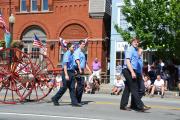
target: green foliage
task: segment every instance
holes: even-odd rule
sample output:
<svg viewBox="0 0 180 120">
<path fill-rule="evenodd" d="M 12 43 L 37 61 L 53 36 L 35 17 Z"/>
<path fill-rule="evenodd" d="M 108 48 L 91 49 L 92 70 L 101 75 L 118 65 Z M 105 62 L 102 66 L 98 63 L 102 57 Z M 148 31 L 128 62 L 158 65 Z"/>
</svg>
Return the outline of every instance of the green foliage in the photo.
<svg viewBox="0 0 180 120">
<path fill-rule="evenodd" d="M 0 41 L 0 47 L 4 47 L 5 45 L 5 41 L 1 40 Z"/>
<path fill-rule="evenodd" d="M 21 49 L 24 47 L 23 43 L 20 41 L 16 41 L 12 43 L 11 47 Z"/>
<path fill-rule="evenodd" d="M 141 40 L 142 46 L 145 50 L 147 48 L 151 49 L 155 49 L 161 54 L 159 55 L 164 55 L 164 53 L 168 56 L 176 56 L 180 57 L 179 53 L 180 49 L 179 45 L 180 39 L 179 41 L 180 35 L 180 11 L 180 4 L 179 0 L 124 0 L 125 5 L 122 8 L 122 12 L 125 17 L 127 22 L 133 26 L 129 27 L 129 31 L 125 31 L 120 27 L 116 25 L 115 24 L 115 29 L 119 32 L 125 41 L 130 41 L 128 40 L 132 38 L 131 32 L 134 32 L 139 39 Z"/>
</svg>

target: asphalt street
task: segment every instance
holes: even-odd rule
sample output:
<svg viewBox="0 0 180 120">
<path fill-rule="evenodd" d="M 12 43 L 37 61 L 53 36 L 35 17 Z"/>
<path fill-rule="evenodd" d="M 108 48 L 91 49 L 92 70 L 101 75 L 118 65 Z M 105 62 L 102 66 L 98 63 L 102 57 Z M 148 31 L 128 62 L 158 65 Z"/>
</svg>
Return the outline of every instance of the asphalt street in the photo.
<svg viewBox="0 0 180 120">
<path fill-rule="evenodd" d="M 60 106 L 54 106 L 50 100 L 50 99 L 55 92 L 53 92 L 49 95 L 43 100 L 39 102 L 28 102 L 21 104 L 19 103 L 15 105 L 5 104 L 0 104 L 0 120 L 180 120 L 180 97 L 178 98 L 163 98 L 163 99 L 159 96 L 153 97 L 155 98 L 144 97 L 143 100 L 145 104 L 152 107 L 153 108 L 144 113 L 135 111 L 123 111 L 119 109 L 119 104 L 121 97 L 121 95 L 117 96 L 112 96 L 108 94 L 84 94 L 83 99 L 84 105 L 81 107 L 72 107 L 70 103 L 70 99 L 68 93 L 65 94 L 60 101 Z"/>
</svg>

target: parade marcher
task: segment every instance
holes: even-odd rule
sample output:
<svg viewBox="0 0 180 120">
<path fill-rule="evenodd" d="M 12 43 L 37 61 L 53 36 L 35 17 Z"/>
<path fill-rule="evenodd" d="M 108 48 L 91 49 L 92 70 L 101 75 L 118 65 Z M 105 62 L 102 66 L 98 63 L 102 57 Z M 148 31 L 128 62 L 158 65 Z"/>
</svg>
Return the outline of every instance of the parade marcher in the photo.
<svg viewBox="0 0 180 120">
<path fill-rule="evenodd" d="M 86 58 L 84 53 L 85 49 L 85 45 L 86 45 L 84 40 L 80 40 L 79 43 L 79 48 L 75 50 L 73 56 L 74 54 L 75 64 L 75 68 L 77 72 L 76 78 L 77 82 L 76 95 L 78 102 L 79 103 L 81 103 L 82 95 L 83 95 L 84 85 L 84 77 L 80 76 L 84 74 L 84 70 L 86 69 L 91 73 L 92 73 L 86 61 Z"/>
<path fill-rule="evenodd" d="M 133 97 L 134 102 L 137 108 L 136 110 L 140 112 L 143 112 L 148 109 L 144 107 L 144 104 L 141 99 L 138 92 L 138 82 L 137 84 L 139 77 L 137 73 L 138 65 L 139 54 L 138 56 L 137 48 L 139 44 L 139 40 L 137 39 L 132 39 L 131 44 L 131 46 L 126 50 L 125 55 L 125 61 L 124 65 L 123 74 L 126 80 L 125 83 L 125 88 L 123 92 L 122 98 L 121 99 L 120 108 L 121 110 L 125 110 L 130 111 L 131 109 L 127 107 L 128 102 L 129 98 L 129 94 L 131 93 Z"/>
<path fill-rule="evenodd" d="M 67 88 L 69 88 L 69 91 L 71 99 L 72 106 L 77 107 L 81 107 L 81 105 L 79 104 L 75 95 L 75 77 L 74 60 L 73 56 L 74 46 L 70 43 L 68 43 L 67 46 L 67 50 L 63 57 L 63 68 L 62 79 L 63 85 L 55 95 L 51 98 L 54 105 L 56 106 L 60 105 L 59 104 L 58 100 L 62 97 L 65 92 L 66 92 Z"/>
<path fill-rule="evenodd" d="M 143 57 L 142 59 L 143 55 L 143 50 L 140 46 L 138 49 L 138 56 L 139 56 L 137 69 L 136 72 L 137 76 L 135 77 L 139 77 L 137 79 L 138 88 L 138 92 L 141 99 L 145 94 L 145 87 L 143 77 Z M 134 99 L 133 95 L 132 94 L 131 105 L 131 109 L 132 109 L 136 110 L 137 108 L 134 102 L 135 102 Z M 145 105 L 144 106 L 145 108 L 149 109 L 151 108 Z"/>
</svg>

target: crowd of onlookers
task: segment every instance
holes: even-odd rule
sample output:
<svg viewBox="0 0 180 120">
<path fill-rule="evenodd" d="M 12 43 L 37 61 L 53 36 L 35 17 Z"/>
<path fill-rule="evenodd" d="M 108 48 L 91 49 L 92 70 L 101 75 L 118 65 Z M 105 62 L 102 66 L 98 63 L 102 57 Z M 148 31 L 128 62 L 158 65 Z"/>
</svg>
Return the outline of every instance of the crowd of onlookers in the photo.
<svg viewBox="0 0 180 120">
<path fill-rule="evenodd" d="M 178 88 L 180 92 L 180 66 L 178 65 L 174 65 L 172 61 L 171 63 L 170 61 L 165 63 L 161 60 L 157 61 L 159 62 L 155 62 L 151 65 L 148 65 L 148 63 L 145 63 L 143 69 L 144 78 L 145 82 L 145 86 L 147 86 L 147 88 L 148 94 L 149 92 L 152 98 L 154 94 L 154 91 L 159 91 L 156 93 L 162 93 L 161 96 L 162 98 L 163 96 L 165 91 L 170 90 L 176 90 L 174 89 Z M 180 93 L 179 91 L 179 95 L 180 97 Z"/>
<path fill-rule="evenodd" d="M 143 74 L 142 78 L 144 82 L 145 89 L 145 93 L 149 95 L 153 98 L 154 94 L 158 94 L 162 96 L 160 97 L 163 98 L 166 90 L 174 90 L 176 87 L 179 91 L 179 97 L 180 95 L 180 66 L 176 66 L 170 62 L 165 63 L 161 60 L 157 61 L 159 62 L 154 62 L 153 64 L 149 65 L 149 64 L 145 62 L 144 65 L 143 70 Z M 86 93 L 95 94 L 95 92 L 100 90 L 100 85 L 101 81 L 100 76 L 100 64 L 97 58 L 95 58 L 94 62 L 92 65 L 93 70 L 93 74 L 86 80 L 85 85 L 84 92 Z M 122 90 L 124 89 L 125 85 L 124 83 L 125 79 L 122 74 L 122 67 L 120 63 L 118 62 L 116 70 L 117 72 L 114 82 L 113 87 L 111 93 L 111 95 L 119 95 Z M 58 76 L 57 80 L 58 86 L 61 86 L 60 79 L 59 81 L 60 76 Z"/>
<path fill-rule="evenodd" d="M 162 96 L 160 97 L 163 98 L 165 93 L 165 91 L 170 90 L 175 90 L 176 88 L 179 89 L 179 97 L 180 95 L 180 66 L 175 65 L 171 62 L 164 63 L 162 60 L 158 60 L 160 61 L 155 62 L 151 65 L 150 65 L 146 62 L 144 63 L 143 72 L 142 78 L 144 83 L 145 89 L 145 93 L 149 95 L 151 96 L 149 97 L 153 97 L 155 93 L 156 93 Z M 122 80 L 118 80 L 124 77 L 122 76 L 124 75 L 117 75 L 115 80 L 114 81 L 114 87 L 111 94 L 113 95 L 117 95 L 123 90 L 124 86 L 123 79 Z M 122 72 L 122 66 L 121 66 L 118 61 L 117 65 L 116 70 L 118 74 Z"/>
</svg>

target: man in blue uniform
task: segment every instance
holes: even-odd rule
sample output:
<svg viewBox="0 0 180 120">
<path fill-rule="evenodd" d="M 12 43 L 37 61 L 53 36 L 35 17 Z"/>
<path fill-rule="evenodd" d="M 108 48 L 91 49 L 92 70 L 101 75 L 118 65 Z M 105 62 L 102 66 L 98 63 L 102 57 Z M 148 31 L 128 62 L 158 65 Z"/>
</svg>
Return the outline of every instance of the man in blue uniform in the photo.
<svg viewBox="0 0 180 120">
<path fill-rule="evenodd" d="M 138 62 L 136 73 L 139 78 L 137 78 L 138 90 L 138 92 L 141 99 L 145 94 L 145 87 L 143 77 L 143 49 L 140 47 L 138 47 L 138 53 L 139 57 Z M 135 97 L 131 96 L 131 107 L 129 108 L 136 110 L 137 108 L 135 102 L 134 104 L 135 100 L 134 102 L 134 98 Z M 148 109 L 152 108 L 145 105 L 143 106 L 147 109 Z"/>
<path fill-rule="evenodd" d="M 67 46 L 67 50 L 63 57 L 63 68 L 62 79 L 63 85 L 55 95 L 55 96 L 52 97 L 52 101 L 55 106 L 58 106 L 59 104 L 58 100 L 62 97 L 65 92 L 66 92 L 67 88 L 69 88 L 70 95 L 71 99 L 72 106 L 79 107 L 81 107 L 81 105 L 79 104 L 75 95 L 75 76 L 74 61 L 73 54 L 74 50 L 74 46 L 70 43 L 68 43 Z"/>
<path fill-rule="evenodd" d="M 136 105 L 138 111 L 143 112 L 148 109 L 144 107 L 144 103 L 142 102 L 138 92 L 138 78 L 140 77 L 138 73 L 139 56 L 137 50 L 137 48 L 139 44 L 139 40 L 137 39 L 133 39 L 131 42 L 131 46 L 126 50 L 125 55 L 125 61 L 124 65 L 123 74 L 126 80 L 125 83 L 125 88 L 123 92 L 122 98 L 121 99 L 120 108 L 121 110 L 125 110 L 130 111 L 131 109 L 127 107 L 128 102 L 129 98 L 129 94 L 131 93 L 133 97 L 133 102 L 135 103 L 135 107 Z"/>
<path fill-rule="evenodd" d="M 86 69 L 91 73 L 92 73 L 87 63 L 86 58 L 84 53 L 85 51 L 85 41 L 81 40 L 79 42 L 79 48 L 75 50 L 74 54 L 75 64 L 75 68 L 77 72 L 76 80 L 77 80 L 76 96 L 79 104 L 80 102 L 81 104 L 82 94 L 83 96 L 84 84 L 84 77 L 80 76 L 83 74 L 84 74 L 84 70 Z"/>
</svg>

